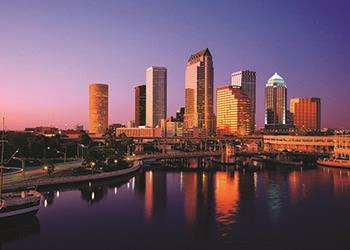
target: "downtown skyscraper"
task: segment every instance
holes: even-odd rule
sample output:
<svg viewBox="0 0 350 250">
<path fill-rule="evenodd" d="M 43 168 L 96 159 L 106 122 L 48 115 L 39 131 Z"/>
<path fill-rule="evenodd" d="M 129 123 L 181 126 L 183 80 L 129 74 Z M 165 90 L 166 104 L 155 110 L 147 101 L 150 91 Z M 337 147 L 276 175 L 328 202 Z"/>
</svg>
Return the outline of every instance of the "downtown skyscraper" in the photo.
<svg viewBox="0 0 350 250">
<path fill-rule="evenodd" d="M 135 87 L 135 125 L 136 127 L 141 126 L 145 126 L 146 124 L 146 85 L 140 85 Z"/>
<path fill-rule="evenodd" d="M 108 127 L 108 84 L 94 83 L 89 84 L 89 132 L 99 136 L 103 135 Z"/>
<path fill-rule="evenodd" d="M 155 127 L 160 125 L 160 119 L 166 119 L 167 113 L 167 69 L 164 67 L 158 67 L 152 66 L 147 69 L 146 74 L 146 127 Z"/>
<path fill-rule="evenodd" d="M 215 131 L 215 116 L 213 112 L 213 82 L 214 72 L 212 56 L 208 48 L 191 55 L 187 62 L 185 77 L 185 104 L 184 127 L 185 131 L 192 132 L 198 128 L 200 135 L 209 136 L 214 135 Z"/>
<path fill-rule="evenodd" d="M 292 98 L 290 101 L 290 111 L 293 116 L 293 122 L 295 126 L 300 132 L 307 131 L 319 131 L 321 128 L 321 102 L 320 98 L 312 97 L 305 97 L 301 98 Z"/>
<path fill-rule="evenodd" d="M 287 124 L 287 116 L 286 118 L 287 112 L 287 87 L 283 78 L 279 75 L 276 72 L 267 82 L 265 89 L 265 127 L 273 127 L 277 128 Z"/>
<path fill-rule="evenodd" d="M 244 93 L 243 89 L 232 86 L 225 86 L 217 88 L 216 93 L 216 129 L 217 135 L 247 135 L 251 134 L 252 123 L 251 116 L 251 101 L 249 97 Z"/>
<path fill-rule="evenodd" d="M 247 70 L 242 70 L 244 71 L 240 71 L 232 73 L 231 78 L 231 82 L 232 86 L 236 88 L 240 88 L 248 97 L 250 101 L 250 127 L 250 133 L 252 133 L 255 131 L 256 123 L 255 119 L 256 111 L 256 72 Z"/>
</svg>

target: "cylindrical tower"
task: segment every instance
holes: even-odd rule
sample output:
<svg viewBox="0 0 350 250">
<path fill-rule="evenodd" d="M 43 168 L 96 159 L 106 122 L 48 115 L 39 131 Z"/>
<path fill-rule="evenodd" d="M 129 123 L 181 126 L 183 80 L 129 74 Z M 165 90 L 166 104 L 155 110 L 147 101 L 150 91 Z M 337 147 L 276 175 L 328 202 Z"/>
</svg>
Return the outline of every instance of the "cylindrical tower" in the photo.
<svg viewBox="0 0 350 250">
<path fill-rule="evenodd" d="M 89 132 L 97 135 L 103 135 L 108 127 L 108 84 L 94 83 L 89 84 Z"/>
</svg>

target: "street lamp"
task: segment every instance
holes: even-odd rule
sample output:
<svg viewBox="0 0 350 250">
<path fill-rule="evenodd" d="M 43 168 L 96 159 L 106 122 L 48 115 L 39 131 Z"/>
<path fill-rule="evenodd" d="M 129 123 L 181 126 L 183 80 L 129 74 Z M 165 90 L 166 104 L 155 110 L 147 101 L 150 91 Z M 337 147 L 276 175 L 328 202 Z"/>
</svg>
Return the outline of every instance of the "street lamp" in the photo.
<svg viewBox="0 0 350 250">
<path fill-rule="evenodd" d="M 56 151 L 59 155 L 59 153 L 63 154 L 64 158 L 64 164 L 66 161 L 66 153 L 64 152 L 62 152 L 58 150 Z"/>
<path fill-rule="evenodd" d="M 6 163 L 6 164 L 11 161 L 11 158 L 12 160 L 19 151 L 19 147 L 12 155 L 8 160 Z"/>
<path fill-rule="evenodd" d="M 84 148 L 86 148 L 88 147 L 83 144 L 77 144 L 78 150 L 80 146 L 81 148 L 81 158 L 83 158 Z M 79 149 L 77 152 L 79 156 Z"/>
<path fill-rule="evenodd" d="M 48 149 L 49 151 L 50 147 L 48 146 L 44 148 L 43 151 L 43 158 L 45 161 L 46 157 L 46 150 Z"/>
<path fill-rule="evenodd" d="M 25 179 L 25 159 L 18 157 L 11 157 L 15 160 L 16 160 L 20 161 L 22 166 L 23 176 Z"/>
</svg>

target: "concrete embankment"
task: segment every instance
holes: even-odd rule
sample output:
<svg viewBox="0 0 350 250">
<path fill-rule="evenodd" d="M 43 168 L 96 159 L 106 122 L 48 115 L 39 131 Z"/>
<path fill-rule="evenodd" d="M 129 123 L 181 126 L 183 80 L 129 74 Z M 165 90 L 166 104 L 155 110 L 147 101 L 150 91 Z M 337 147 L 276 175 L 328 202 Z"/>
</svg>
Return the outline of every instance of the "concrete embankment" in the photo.
<svg viewBox="0 0 350 250">
<path fill-rule="evenodd" d="M 4 191 L 16 190 L 25 188 L 31 186 L 41 187 L 53 185 L 58 185 L 76 183 L 82 182 L 93 181 L 122 176 L 128 175 L 136 172 L 142 167 L 141 161 L 136 160 L 132 162 L 130 167 L 125 169 L 102 173 L 88 175 L 60 177 L 48 178 L 39 179 L 23 181 L 22 182 L 9 184 L 4 186 Z"/>
<path fill-rule="evenodd" d="M 42 187 L 54 185 L 59 185 L 76 183 L 100 180 L 130 175 L 138 171 L 142 166 L 142 161 L 148 159 L 170 159 L 179 158 L 200 157 L 204 157 L 217 156 L 221 154 L 221 151 L 207 151 L 205 152 L 187 152 L 164 154 L 151 154 L 141 155 L 133 157 L 129 157 L 130 162 L 130 167 L 125 169 L 108 172 L 93 174 L 84 175 L 78 176 L 54 177 L 51 178 L 46 176 L 47 174 L 46 172 L 40 169 L 35 171 L 39 172 L 31 175 L 33 176 L 26 180 L 10 182 L 11 183 L 5 183 L 3 190 L 7 191 L 24 189 L 31 186 Z M 66 164 L 60 167 L 59 171 L 67 170 L 71 170 L 77 167 L 76 164 L 78 163 L 70 163 L 70 165 Z"/>
</svg>

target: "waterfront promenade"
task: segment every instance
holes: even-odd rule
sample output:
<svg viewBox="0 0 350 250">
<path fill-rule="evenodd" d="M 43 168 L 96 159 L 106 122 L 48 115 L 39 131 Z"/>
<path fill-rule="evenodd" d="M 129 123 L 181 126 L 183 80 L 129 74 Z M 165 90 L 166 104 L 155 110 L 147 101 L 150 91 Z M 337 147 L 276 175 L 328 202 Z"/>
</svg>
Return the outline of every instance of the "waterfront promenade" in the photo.
<svg viewBox="0 0 350 250">
<path fill-rule="evenodd" d="M 217 156 L 221 155 L 222 151 L 205 151 L 201 152 L 181 152 L 162 154 L 148 154 L 133 156 L 126 158 L 130 161 L 130 165 L 128 168 L 114 171 L 110 172 L 96 173 L 86 175 L 76 176 L 54 177 L 49 177 L 46 170 L 38 169 L 26 172 L 26 178 L 23 177 L 23 174 L 15 174 L 18 175 L 22 175 L 22 177 L 18 176 L 15 178 L 5 180 L 4 190 L 16 190 L 31 186 L 41 187 L 43 186 L 58 185 L 91 181 L 101 180 L 104 179 L 118 177 L 131 174 L 136 172 L 141 169 L 143 160 L 156 159 L 173 159 L 180 158 L 203 157 L 208 157 Z M 55 173 L 70 170 L 72 170 L 81 166 L 82 160 L 73 162 L 62 164 L 55 169 Z"/>
<path fill-rule="evenodd" d="M 5 184 L 11 184 L 20 182 L 31 181 L 36 179 L 45 177 L 48 175 L 47 170 L 44 170 L 41 166 L 39 167 L 35 167 L 29 170 L 25 170 L 15 174 L 7 175 L 4 178 Z M 81 166 L 82 162 L 81 158 L 78 160 L 63 163 L 59 163 L 55 164 L 55 173 L 59 173 L 65 171 L 74 169 Z"/>
</svg>

